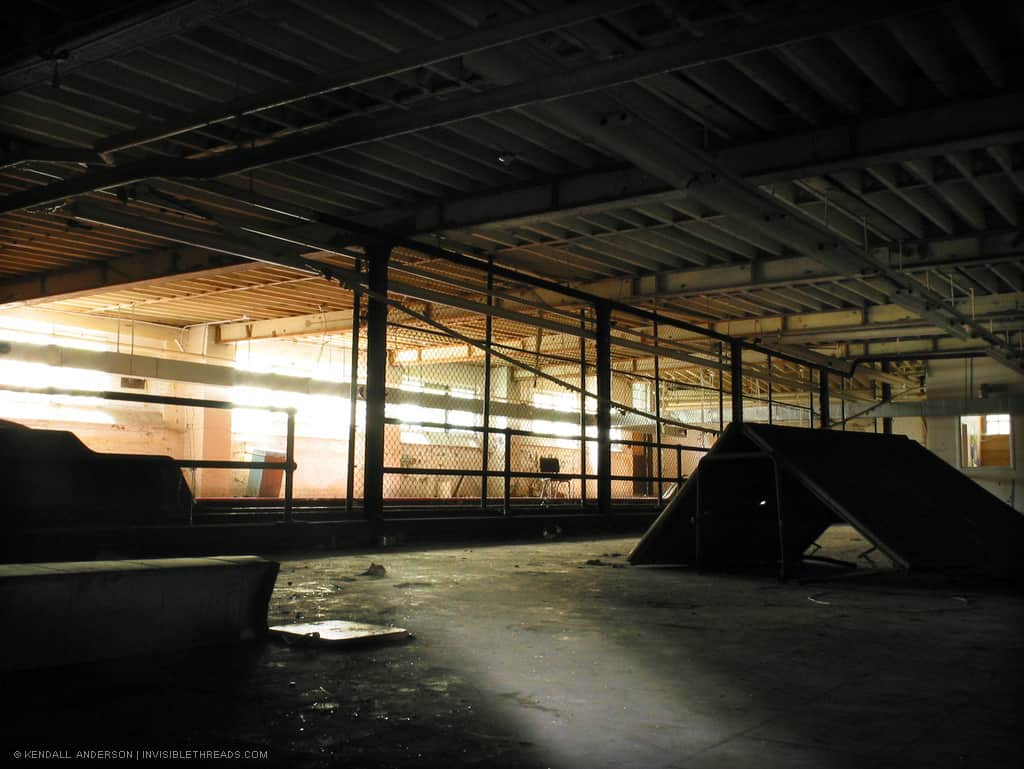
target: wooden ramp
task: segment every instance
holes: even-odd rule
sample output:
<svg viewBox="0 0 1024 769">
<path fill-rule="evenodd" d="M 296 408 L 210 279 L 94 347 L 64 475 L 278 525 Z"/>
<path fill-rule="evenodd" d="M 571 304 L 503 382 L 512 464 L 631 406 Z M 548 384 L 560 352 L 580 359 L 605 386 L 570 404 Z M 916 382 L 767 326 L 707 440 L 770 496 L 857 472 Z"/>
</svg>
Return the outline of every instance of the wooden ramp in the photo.
<svg viewBox="0 0 1024 769">
<path fill-rule="evenodd" d="M 773 562 L 780 564 L 783 575 L 799 562 L 802 552 L 834 521 L 845 520 L 901 567 L 918 570 L 980 574 L 1020 580 L 1024 573 L 1024 517 L 914 440 L 901 436 L 745 424 L 730 426 L 630 554 L 631 564 L 683 564 L 705 569 Z"/>
</svg>

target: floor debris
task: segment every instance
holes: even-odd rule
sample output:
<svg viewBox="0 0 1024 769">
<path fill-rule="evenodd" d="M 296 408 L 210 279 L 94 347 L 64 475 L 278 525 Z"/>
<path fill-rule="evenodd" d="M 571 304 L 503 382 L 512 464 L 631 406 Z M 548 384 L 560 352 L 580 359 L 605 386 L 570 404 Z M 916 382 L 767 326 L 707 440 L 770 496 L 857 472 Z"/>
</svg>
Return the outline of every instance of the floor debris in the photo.
<svg viewBox="0 0 1024 769">
<path fill-rule="evenodd" d="M 551 540 L 559 538 L 562 534 L 562 530 L 560 526 L 555 525 L 549 528 L 545 528 L 542 533 L 543 539 Z"/>
<path fill-rule="evenodd" d="M 330 645 L 309 637 L 204 650 L 4 677 L 4 694 L 19 705 L 6 714 L 0 749 L 25 750 L 59 743 L 137 748 L 142 744 L 267 751 L 267 759 L 244 763 L 262 769 L 423 769 L 544 769 L 781 769 L 1022 769 L 1024 761 L 1021 733 L 1024 599 L 1008 589 L 968 581 L 893 573 L 818 588 L 778 582 L 761 574 L 704 575 L 678 569 L 585 567 L 590 558 L 622 564 L 604 553 L 626 552 L 634 540 L 622 538 L 480 546 L 471 553 L 463 546 L 390 551 L 384 580 L 357 576 L 382 554 L 310 552 L 285 559 L 269 611 L 270 626 L 341 619 L 413 629 L 419 640 Z M 850 559 L 866 547 L 849 526 L 838 526 L 821 540 L 827 552 Z M 432 582 L 431 587 L 394 588 L 405 581 Z M 343 583 L 341 593 L 307 589 Z"/>
<path fill-rule="evenodd" d="M 340 620 L 323 621 L 307 623 L 271 626 L 269 631 L 290 643 L 303 642 L 313 642 L 334 645 L 339 645 L 356 642 L 382 642 L 411 639 L 412 635 L 404 628 L 385 626 Z"/>
<path fill-rule="evenodd" d="M 376 564 L 371 562 L 371 565 L 363 572 L 358 576 L 364 576 L 374 578 L 380 578 L 386 576 L 386 568 L 382 565 Z"/>
</svg>

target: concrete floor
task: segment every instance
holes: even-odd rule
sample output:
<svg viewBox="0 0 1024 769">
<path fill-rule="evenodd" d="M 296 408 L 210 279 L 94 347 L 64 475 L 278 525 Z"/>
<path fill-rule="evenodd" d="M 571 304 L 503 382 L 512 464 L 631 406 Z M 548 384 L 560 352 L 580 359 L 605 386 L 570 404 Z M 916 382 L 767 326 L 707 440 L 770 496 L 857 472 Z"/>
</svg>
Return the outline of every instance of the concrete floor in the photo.
<svg viewBox="0 0 1024 769">
<path fill-rule="evenodd" d="M 5 700 L 19 708 L 4 720 L 5 750 L 133 748 L 266 750 L 269 757 L 242 764 L 305 767 L 542 767 L 724 769 L 915 767 L 973 769 L 1024 766 L 1024 600 L 1007 590 L 945 579 L 879 574 L 827 581 L 779 583 L 769 575 L 699 575 L 684 570 L 625 567 L 633 538 L 422 550 L 397 549 L 354 555 L 284 558 L 271 608 L 271 623 L 337 618 L 405 626 L 416 634 L 411 642 L 341 651 L 264 642 L 240 649 L 215 649 L 17 676 L 5 683 Z M 829 555 L 854 555 L 863 545 L 847 527 L 834 527 L 827 536 Z M 372 562 L 385 565 L 384 577 L 359 576 Z"/>
</svg>

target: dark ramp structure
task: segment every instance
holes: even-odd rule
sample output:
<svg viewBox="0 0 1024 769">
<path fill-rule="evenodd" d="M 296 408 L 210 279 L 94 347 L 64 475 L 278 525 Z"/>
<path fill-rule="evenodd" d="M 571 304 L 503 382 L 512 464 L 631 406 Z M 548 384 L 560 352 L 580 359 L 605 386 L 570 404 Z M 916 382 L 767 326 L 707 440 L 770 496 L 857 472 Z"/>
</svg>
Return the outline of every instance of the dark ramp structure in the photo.
<svg viewBox="0 0 1024 769">
<path fill-rule="evenodd" d="M 58 666 L 133 655 L 151 654 L 211 645 L 234 644 L 258 639 L 266 635 L 268 606 L 280 565 L 255 556 L 215 556 L 210 557 L 18 564 L 0 564 L 0 611 L 8 631 L 0 635 L 0 672 Z"/>
<path fill-rule="evenodd" d="M 0 464 L 4 469 L 3 508 L 3 526 L 8 533 L 32 528 L 162 524 L 187 524 L 192 498 L 181 471 L 171 457 L 98 453 L 88 448 L 72 432 L 32 429 L 16 423 L 0 420 Z"/>
<path fill-rule="evenodd" d="M 1020 581 L 1024 576 L 1024 517 L 921 445 L 908 437 L 751 424 L 730 424 L 684 486 L 674 496 L 628 557 L 632 564 L 682 564 L 708 570 L 778 563 L 783 578 L 793 572 L 807 547 L 833 522 L 844 521 L 905 569 L 986 575 Z"/>
</svg>

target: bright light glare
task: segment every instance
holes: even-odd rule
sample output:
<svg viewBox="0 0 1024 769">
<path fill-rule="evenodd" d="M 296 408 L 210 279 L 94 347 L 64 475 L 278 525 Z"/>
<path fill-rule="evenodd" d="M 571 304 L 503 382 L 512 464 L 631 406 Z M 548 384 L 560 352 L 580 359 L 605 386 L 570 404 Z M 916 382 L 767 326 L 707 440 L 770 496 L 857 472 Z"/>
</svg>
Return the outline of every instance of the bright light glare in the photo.
<svg viewBox="0 0 1024 769">
<path fill-rule="evenodd" d="M 0 388 L 0 417 L 14 421 L 55 421 L 112 424 L 116 421 L 106 410 L 108 404 L 102 399 L 77 396 L 45 395 L 4 390 Z M 36 387 L 41 388 L 57 386 L 62 388 L 100 391 L 111 388 L 111 375 L 102 372 L 51 366 L 45 364 L 16 361 L 0 360 L 0 387 Z"/>
<path fill-rule="evenodd" d="M 335 439 L 348 433 L 350 404 L 348 398 L 326 395 L 314 395 L 281 391 L 245 386 L 238 386 L 231 389 L 231 400 L 238 405 L 288 407 L 296 407 L 296 434 L 306 437 L 327 438 Z M 284 436 L 286 431 L 286 415 L 280 412 L 242 408 L 232 411 L 232 432 L 252 437 Z M 357 406 L 357 426 L 365 426 L 365 403 L 359 402 Z"/>
<path fill-rule="evenodd" d="M 48 323 L 11 317 L 4 317 L 0 329 L 0 338 L 6 341 L 39 345 L 49 345 L 58 344 L 63 347 L 95 351 L 110 351 L 114 346 L 114 342 L 105 342 L 95 338 L 87 338 L 82 331 L 72 327 L 58 326 Z"/>
</svg>

